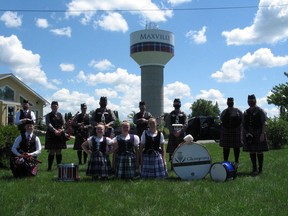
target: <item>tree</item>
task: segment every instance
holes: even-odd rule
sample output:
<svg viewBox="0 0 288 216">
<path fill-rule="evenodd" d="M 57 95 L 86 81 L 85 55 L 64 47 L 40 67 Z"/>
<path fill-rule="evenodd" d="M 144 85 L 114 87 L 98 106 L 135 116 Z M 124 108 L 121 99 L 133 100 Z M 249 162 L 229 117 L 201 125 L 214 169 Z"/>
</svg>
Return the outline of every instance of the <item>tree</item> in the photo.
<svg viewBox="0 0 288 216">
<path fill-rule="evenodd" d="M 288 82 L 274 86 L 272 90 L 271 89 L 272 94 L 271 95 L 267 97 L 267 100 L 268 104 L 274 104 L 274 105 L 279 107 L 280 109 L 280 114 L 284 114 L 288 109 Z M 288 73 L 286 72 L 284 72 L 284 74 L 288 79 Z"/>
<path fill-rule="evenodd" d="M 192 110 L 192 117 L 197 116 L 208 116 L 217 117 L 220 115 L 220 111 L 217 101 L 215 105 L 212 104 L 212 101 L 207 100 L 203 99 L 199 99 L 193 103 L 190 109 Z"/>
</svg>

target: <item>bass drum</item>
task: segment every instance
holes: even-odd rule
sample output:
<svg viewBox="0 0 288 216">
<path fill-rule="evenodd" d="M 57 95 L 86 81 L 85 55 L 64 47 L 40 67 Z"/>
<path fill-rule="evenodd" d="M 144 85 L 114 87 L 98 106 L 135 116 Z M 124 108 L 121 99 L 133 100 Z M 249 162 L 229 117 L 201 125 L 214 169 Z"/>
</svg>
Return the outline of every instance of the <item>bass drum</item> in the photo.
<svg viewBox="0 0 288 216">
<path fill-rule="evenodd" d="M 190 142 L 182 144 L 176 148 L 172 156 L 172 165 L 174 170 L 178 177 L 179 177 L 184 180 L 197 180 L 202 179 L 207 175 L 210 170 L 211 164 L 211 157 L 209 153 L 205 147 L 200 144 L 193 142 Z"/>
</svg>

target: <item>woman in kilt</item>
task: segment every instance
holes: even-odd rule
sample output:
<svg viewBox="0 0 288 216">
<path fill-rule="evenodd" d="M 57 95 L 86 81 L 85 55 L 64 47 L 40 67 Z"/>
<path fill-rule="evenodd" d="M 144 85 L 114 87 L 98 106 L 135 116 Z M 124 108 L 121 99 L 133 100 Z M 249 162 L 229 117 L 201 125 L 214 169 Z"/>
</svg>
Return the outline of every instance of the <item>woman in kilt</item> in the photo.
<svg viewBox="0 0 288 216">
<path fill-rule="evenodd" d="M 99 176 L 102 179 L 106 179 L 109 177 L 108 176 L 112 175 L 112 170 L 111 163 L 109 157 L 109 155 L 110 151 L 111 153 L 113 140 L 108 137 L 103 136 L 105 131 L 105 125 L 102 123 L 98 123 L 96 127 L 96 135 L 90 136 L 82 145 L 83 150 L 89 155 L 90 155 L 88 162 L 86 173 L 87 176 L 92 176 L 92 180 L 96 180 Z"/>
<path fill-rule="evenodd" d="M 144 178 L 164 178 L 168 176 L 167 172 L 165 156 L 164 142 L 164 137 L 162 132 L 161 131 L 157 131 L 157 123 L 155 118 L 150 118 L 148 121 L 148 129 L 144 131 L 141 137 L 140 151 L 141 171 L 141 177 Z"/>
<path fill-rule="evenodd" d="M 230 97 L 230 98 L 227 99 L 227 108 L 223 110 L 220 116 L 220 119 L 222 123 L 221 126 L 220 142 L 220 146 L 223 147 L 223 157 L 225 162 L 227 162 L 229 157 L 230 152 L 230 148 L 233 148 L 234 154 L 234 165 L 237 170 L 238 166 L 240 153 L 240 147 L 242 147 L 241 127 L 243 114 L 242 113 L 239 109 L 234 107 L 234 99 Z"/>
<path fill-rule="evenodd" d="M 255 95 L 248 95 L 248 102 L 249 108 L 244 112 L 243 117 L 243 151 L 250 153 L 250 157 L 252 164 L 252 175 L 256 175 L 262 172 L 264 157 L 263 152 L 268 151 L 268 146 L 266 134 L 265 130 L 266 124 L 266 118 L 267 120 L 266 114 L 263 109 L 262 109 L 256 105 L 256 99 Z M 258 162 L 258 169 L 257 166 L 257 160 Z"/>
<path fill-rule="evenodd" d="M 114 142 L 113 151 L 117 151 L 116 156 L 116 168 L 115 173 L 118 178 L 127 179 L 131 179 L 135 177 L 136 177 L 136 171 L 139 167 L 139 138 L 137 135 L 129 134 L 130 129 L 130 125 L 128 121 L 123 121 L 121 125 L 121 134 L 116 136 L 113 140 Z"/>
<path fill-rule="evenodd" d="M 64 126 L 65 122 L 64 121 L 63 115 L 59 112 L 58 111 L 59 106 L 57 101 L 52 101 L 51 105 L 51 109 L 52 111 L 46 115 L 46 123 L 47 129 L 45 137 L 45 149 L 49 150 L 48 161 L 48 171 L 51 171 L 52 166 L 54 158 L 55 153 L 56 155 L 56 159 L 57 165 L 61 163 L 62 159 L 62 152 L 61 154 L 62 149 L 67 149 L 66 140 Z"/>
</svg>

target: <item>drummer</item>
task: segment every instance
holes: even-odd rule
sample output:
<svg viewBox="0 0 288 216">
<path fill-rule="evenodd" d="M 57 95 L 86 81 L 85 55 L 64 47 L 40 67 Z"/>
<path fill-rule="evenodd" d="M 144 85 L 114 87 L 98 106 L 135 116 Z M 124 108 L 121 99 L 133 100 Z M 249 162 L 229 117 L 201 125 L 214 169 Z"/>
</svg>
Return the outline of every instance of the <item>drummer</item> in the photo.
<svg viewBox="0 0 288 216">
<path fill-rule="evenodd" d="M 175 98 L 173 104 L 174 110 L 170 113 L 166 119 L 166 124 L 169 130 L 168 144 L 167 149 L 167 153 L 169 153 L 169 160 L 171 163 L 171 170 L 173 170 L 171 157 L 172 158 L 173 153 L 177 147 L 182 141 L 183 143 L 183 137 L 184 139 L 186 128 L 187 130 L 188 123 L 186 114 L 180 109 L 181 107 L 181 102 L 179 98 Z M 183 125 L 180 127 L 178 126 Z"/>
</svg>

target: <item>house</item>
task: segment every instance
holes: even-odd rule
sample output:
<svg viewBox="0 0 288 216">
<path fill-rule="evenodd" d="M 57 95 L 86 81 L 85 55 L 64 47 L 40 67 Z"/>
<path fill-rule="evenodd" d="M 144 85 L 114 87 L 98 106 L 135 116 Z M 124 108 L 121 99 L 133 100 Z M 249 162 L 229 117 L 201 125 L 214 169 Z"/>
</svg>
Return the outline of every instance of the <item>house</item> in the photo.
<svg viewBox="0 0 288 216">
<path fill-rule="evenodd" d="M 43 115 L 43 108 L 50 103 L 42 97 L 33 90 L 27 85 L 16 77 L 16 76 L 11 73 L 6 74 L 0 74 L 0 125 L 4 126 L 9 124 L 13 124 L 15 120 L 16 113 L 22 108 L 22 102 L 24 99 L 29 101 L 30 109 L 35 112 L 36 118 L 36 123 L 38 123 Z"/>
</svg>

